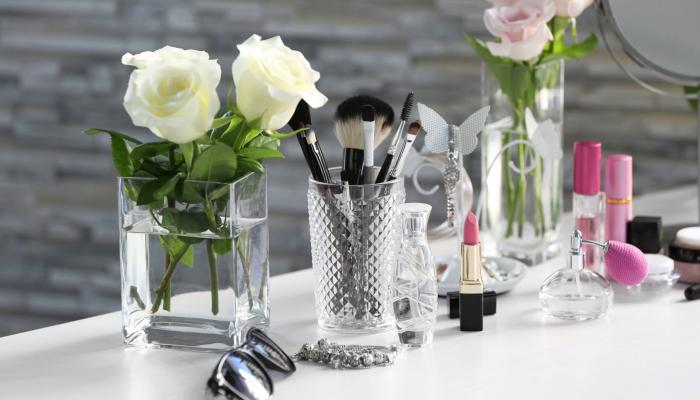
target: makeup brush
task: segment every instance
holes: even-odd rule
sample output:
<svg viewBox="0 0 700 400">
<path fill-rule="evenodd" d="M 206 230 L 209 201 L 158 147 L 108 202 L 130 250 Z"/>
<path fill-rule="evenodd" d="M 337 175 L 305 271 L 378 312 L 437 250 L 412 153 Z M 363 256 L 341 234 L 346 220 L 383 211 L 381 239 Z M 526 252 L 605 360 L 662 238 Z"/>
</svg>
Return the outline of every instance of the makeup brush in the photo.
<svg viewBox="0 0 700 400">
<path fill-rule="evenodd" d="M 415 96 L 413 92 L 410 92 L 407 96 L 404 103 L 400 117 L 400 121 L 397 130 L 393 137 L 385 158 L 377 177 L 376 183 L 384 182 L 391 171 L 394 158 L 404 134 L 404 129 L 407 121 L 415 104 Z"/>
<path fill-rule="evenodd" d="M 354 185 L 361 184 L 362 172 L 364 160 L 364 143 L 362 121 L 362 106 L 371 105 L 375 111 L 374 148 L 378 147 L 389 134 L 393 123 L 394 115 L 392 108 L 385 102 L 373 96 L 359 95 L 347 99 L 339 104 L 335 116 L 335 125 L 336 137 L 344 149 L 341 176 L 342 181 Z"/>
<path fill-rule="evenodd" d="M 405 161 L 414 141 L 421 130 L 422 126 L 420 120 L 418 120 L 411 123 L 408 130 L 405 143 L 398 156 L 394 167 L 391 173 L 390 172 L 389 180 L 397 179 L 401 174 L 404 167 Z"/>
<path fill-rule="evenodd" d="M 288 124 L 293 130 L 306 129 L 296 135 L 300 145 L 302 152 L 311 171 L 313 179 L 319 182 L 330 183 L 332 182 L 325 159 L 319 143 L 316 138 L 315 132 L 311 128 L 311 119 L 309 105 L 302 99 L 298 104 Z"/>
<path fill-rule="evenodd" d="M 364 159 L 362 177 L 362 184 L 374 183 L 374 142 L 375 120 L 375 109 L 370 105 L 364 105 L 362 108 L 362 119 L 364 155 Z"/>
</svg>

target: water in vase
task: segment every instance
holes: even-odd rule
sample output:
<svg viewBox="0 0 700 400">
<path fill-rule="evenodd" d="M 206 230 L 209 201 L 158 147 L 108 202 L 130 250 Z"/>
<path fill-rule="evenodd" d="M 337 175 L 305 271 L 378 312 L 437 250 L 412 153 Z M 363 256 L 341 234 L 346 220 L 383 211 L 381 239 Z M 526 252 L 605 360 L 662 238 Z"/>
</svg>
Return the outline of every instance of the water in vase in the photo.
<svg viewBox="0 0 700 400">
<path fill-rule="evenodd" d="M 160 227 L 151 216 L 134 209 L 131 214 L 125 215 L 125 227 L 122 231 L 123 297 L 122 312 L 125 342 L 136 345 L 185 348 L 204 350 L 220 350 L 235 345 L 242 328 L 248 325 L 266 325 L 270 314 L 267 305 L 268 286 L 267 231 L 266 219 L 240 219 L 238 229 L 229 237 L 217 235 L 209 231 L 194 235 L 175 235 Z"/>
</svg>

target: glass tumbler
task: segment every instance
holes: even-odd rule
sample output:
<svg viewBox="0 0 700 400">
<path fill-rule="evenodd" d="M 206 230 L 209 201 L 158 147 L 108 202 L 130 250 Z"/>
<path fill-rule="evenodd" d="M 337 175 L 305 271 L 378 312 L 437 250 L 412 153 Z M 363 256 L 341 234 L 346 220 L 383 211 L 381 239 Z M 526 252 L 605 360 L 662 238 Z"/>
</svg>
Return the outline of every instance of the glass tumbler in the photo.
<svg viewBox="0 0 700 400">
<path fill-rule="evenodd" d="M 347 331 L 383 330 L 395 326 L 391 298 L 392 270 L 395 262 L 399 235 L 399 206 L 406 198 L 402 179 L 379 184 L 351 185 L 342 184 L 339 176 L 340 168 L 331 168 L 331 174 L 335 183 L 322 183 L 309 178 L 308 205 L 316 311 L 319 326 L 325 329 Z"/>
</svg>

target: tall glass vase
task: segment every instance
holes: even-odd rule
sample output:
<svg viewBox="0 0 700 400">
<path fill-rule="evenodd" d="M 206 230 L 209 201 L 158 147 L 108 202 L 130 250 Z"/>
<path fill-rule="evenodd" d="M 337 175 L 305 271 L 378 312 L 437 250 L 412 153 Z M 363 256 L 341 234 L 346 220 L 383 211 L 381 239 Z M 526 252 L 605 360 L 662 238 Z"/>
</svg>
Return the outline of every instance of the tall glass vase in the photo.
<svg viewBox="0 0 700 400">
<path fill-rule="evenodd" d="M 564 61 L 555 61 L 530 68 L 524 68 L 528 85 L 519 97 L 513 97 L 513 87 L 503 90 L 502 84 L 513 85 L 521 81 L 511 76 L 513 80 L 497 79 L 489 65 L 484 64 L 482 68 L 482 103 L 491 107 L 487 125 L 481 136 L 482 183 L 485 193 L 482 227 L 486 228 L 490 237 L 495 241 L 497 250 L 500 255 L 516 258 L 531 265 L 539 263 L 558 254 L 559 248 L 556 242 L 562 211 L 562 159 L 541 158 L 530 143 L 525 121 L 528 108 L 538 123 L 550 119 L 553 123 L 556 133 L 557 146 L 562 147 L 562 135 L 564 96 Z M 486 177 L 486 171 L 495 159 L 490 174 Z"/>
<path fill-rule="evenodd" d="M 221 351 L 237 344 L 243 329 L 249 326 L 265 326 L 269 324 L 268 280 L 269 276 L 266 175 L 251 173 L 232 183 L 185 181 L 172 197 L 165 198 L 161 204 L 139 204 L 136 194 L 154 178 L 119 178 L 119 203 L 123 336 L 126 344 L 140 346 L 182 348 L 209 351 Z"/>
</svg>

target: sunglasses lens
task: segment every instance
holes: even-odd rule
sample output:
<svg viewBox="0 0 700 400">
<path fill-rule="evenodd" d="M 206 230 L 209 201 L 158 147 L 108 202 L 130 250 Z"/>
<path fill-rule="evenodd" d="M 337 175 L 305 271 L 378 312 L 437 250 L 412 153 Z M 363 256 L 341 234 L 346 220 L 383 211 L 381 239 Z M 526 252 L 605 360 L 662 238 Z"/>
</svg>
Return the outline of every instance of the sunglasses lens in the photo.
<svg viewBox="0 0 700 400">
<path fill-rule="evenodd" d="M 222 366 L 221 371 L 225 380 L 234 390 L 236 396 L 244 399 L 257 400 L 264 400 L 269 398 L 272 394 L 273 390 L 272 381 L 263 368 L 254 358 L 249 355 L 242 352 L 235 351 L 226 356 L 226 360 Z"/>
<path fill-rule="evenodd" d="M 291 359 L 281 348 L 259 329 L 254 328 L 248 331 L 246 343 L 244 347 L 249 351 L 253 353 L 268 370 L 274 371 L 286 375 L 293 373 L 296 369 L 294 362 Z"/>
</svg>

